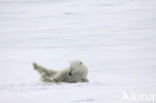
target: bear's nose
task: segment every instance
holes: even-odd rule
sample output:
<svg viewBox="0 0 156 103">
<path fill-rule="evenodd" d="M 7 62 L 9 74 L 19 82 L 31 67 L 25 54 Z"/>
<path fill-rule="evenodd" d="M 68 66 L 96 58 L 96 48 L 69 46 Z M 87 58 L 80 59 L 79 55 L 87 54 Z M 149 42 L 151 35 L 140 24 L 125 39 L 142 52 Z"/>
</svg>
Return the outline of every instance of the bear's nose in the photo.
<svg viewBox="0 0 156 103">
<path fill-rule="evenodd" d="M 70 72 L 69 71 L 69 75 L 72 76 L 72 73 Z"/>
</svg>

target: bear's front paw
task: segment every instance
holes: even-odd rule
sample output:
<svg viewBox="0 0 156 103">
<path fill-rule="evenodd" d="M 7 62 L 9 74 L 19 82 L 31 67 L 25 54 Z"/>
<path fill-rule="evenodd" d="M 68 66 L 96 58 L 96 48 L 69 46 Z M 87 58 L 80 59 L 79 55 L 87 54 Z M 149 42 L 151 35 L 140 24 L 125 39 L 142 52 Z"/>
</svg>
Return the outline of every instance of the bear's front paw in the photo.
<svg viewBox="0 0 156 103">
<path fill-rule="evenodd" d="M 82 82 L 88 82 L 90 81 L 86 78 L 87 79 L 82 79 Z"/>
</svg>

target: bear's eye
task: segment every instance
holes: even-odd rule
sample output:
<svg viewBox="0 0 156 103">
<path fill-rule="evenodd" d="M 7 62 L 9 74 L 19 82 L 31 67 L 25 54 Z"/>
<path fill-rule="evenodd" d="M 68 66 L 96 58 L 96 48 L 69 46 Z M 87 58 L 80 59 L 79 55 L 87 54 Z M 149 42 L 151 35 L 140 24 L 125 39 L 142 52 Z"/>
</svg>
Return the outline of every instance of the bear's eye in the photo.
<svg viewBox="0 0 156 103">
<path fill-rule="evenodd" d="M 71 77 L 72 75 L 72 73 L 74 68 L 71 68 L 69 74 Z"/>
</svg>

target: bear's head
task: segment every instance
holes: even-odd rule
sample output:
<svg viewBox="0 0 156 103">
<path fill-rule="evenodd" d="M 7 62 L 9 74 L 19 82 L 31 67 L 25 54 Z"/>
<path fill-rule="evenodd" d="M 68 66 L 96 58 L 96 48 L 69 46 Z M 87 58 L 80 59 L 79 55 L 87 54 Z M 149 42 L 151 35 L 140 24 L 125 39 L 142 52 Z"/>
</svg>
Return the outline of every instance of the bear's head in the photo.
<svg viewBox="0 0 156 103">
<path fill-rule="evenodd" d="M 71 76 L 77 73 L 82 73 L 87 72 L 87 68 L 80 60 L 76 60 L 74 61 L 70 61 L 69 72 L 70 77 Z"/>
</svg>

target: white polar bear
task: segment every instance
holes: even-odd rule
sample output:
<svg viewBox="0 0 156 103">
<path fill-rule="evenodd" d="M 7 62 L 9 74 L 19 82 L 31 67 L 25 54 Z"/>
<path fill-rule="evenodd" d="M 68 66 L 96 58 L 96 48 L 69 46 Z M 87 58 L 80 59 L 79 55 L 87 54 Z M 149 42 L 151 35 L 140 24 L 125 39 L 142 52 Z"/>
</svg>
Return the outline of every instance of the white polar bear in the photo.
<svg viewBox="0 0 156 103">
<path fill-rule="evenodd" d="M 88 69 L 80 60 L 77 60 L 70 62 L 70 66 L 66 69 L 61 71 L 52 70 L 46 69 L 46 68 L 39 65 L 35 63 L 33 63 L 33 67 L 35 71 L 36 70 L 39 73 L 41 77 L 40 80 L 44 82 L 66 82 L 70 83 L 83 82 L 88 82 L 87 76 L 88 74 Z"/>
</svg>

